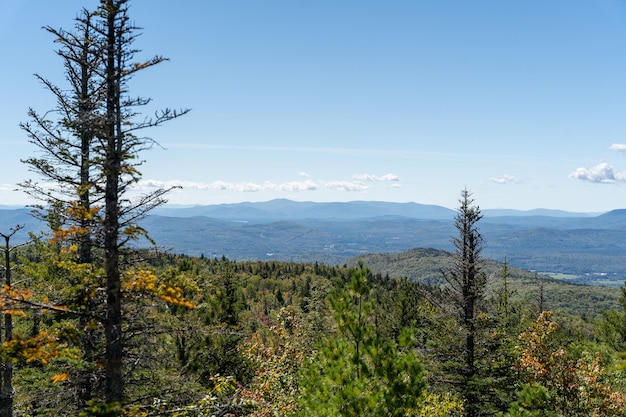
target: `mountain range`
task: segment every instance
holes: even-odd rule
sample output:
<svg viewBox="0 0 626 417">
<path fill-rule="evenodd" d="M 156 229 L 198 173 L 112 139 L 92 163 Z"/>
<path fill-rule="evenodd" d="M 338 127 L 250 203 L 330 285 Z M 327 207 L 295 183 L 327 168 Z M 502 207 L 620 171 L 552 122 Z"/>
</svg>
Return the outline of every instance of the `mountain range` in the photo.
<svg viewBox="0 0 626 417">
<path fill-rule="evenodd" d="M 159 245 L 175 252 L 194 256 L 225 257 L 235 260 L 275 260 L 343 264 L 355 257 L 373 253 L 397 253 L 415 248 L 431 248 L 452 251 L 451 237 L 456 233 L 453 222 L 456 211 L 436 205 L 363 201 L 326 203 L 302 202 L 281 199 L 257 203 L 243 203 L 184 207 L 166 206 L 157 208 L 141 224 Z M 574 282 L 607 285 L 621 285 L 626 278 L 626 210 L 621 209 L 599 214 L 537 209 L 529 211 L 507 210 L 482 210 L 484 216 L 479 225 L 485 240 L 483 256 L 498 261 L 506 260 L 513 266 L 545 273 Z M 18 224 L 26 224 L 24 230 L 39 231 L 43 226 L 29 214 L 29 209 L 0 209 L 0 233 Z"/>
</svg>

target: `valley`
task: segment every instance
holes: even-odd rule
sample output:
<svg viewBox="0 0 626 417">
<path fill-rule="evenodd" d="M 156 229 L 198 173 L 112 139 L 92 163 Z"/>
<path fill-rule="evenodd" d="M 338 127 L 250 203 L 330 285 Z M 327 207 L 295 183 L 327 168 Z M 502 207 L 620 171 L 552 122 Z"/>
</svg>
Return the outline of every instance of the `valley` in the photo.
<svg viewBox="0 0 626 417">
<path fill-rule="evenodd" d="M 316 262 L 341 266 L 354 258 L 370 254 L 394 254 L 417 248 L 430 248 L 447 251 L 453 250 L 450 238 L 454 233 L 453 218 L 455 211 L 444 207 L 411 203 L 368 202 L 324 203 L 300 202 L 281 199 L 258 203 L 245 203 L 187 207 L 160 207 L 140 223 L 160 247 L 173 253 L 214 258 L 226 257 L 233 260 L 270 260 L 296 262 Z M 572 283 L 621 287 L 626 279 L 626 210 L 616 210 L 602 214 L 571 213 L 561 211 L 535 210 L 527 212 L 511 210 L 484 210 L 480 228 L 485 240 L 484 257 L 501 263 L 505 258 L 510 265 L 531 271 L 535 271 Z M 43 225 L 29 214 L 29 209 L 0 209 L 0 229 L 7 230 L 17 224 L 26 224 L 25 230 L 16 238 L 26 240 L 28 231 L 37 233 Z M 135 245 L 148 246 L 149 242 L 143 241 Z"/>
</svg>

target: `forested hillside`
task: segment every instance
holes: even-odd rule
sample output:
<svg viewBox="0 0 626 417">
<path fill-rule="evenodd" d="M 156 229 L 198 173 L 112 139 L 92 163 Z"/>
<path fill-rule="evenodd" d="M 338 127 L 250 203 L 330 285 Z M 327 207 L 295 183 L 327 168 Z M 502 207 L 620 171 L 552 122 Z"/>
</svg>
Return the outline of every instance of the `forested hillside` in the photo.
<svg viewBox="0 0 626 417">
<path fill-rule="evenodd" d="M 407 416 L 461 416 L 464 402 L 455 380 L 457 363 L 462 357 L 462 332 L 458 331 L 454 313 L 443 304 L 447 298 L 439 289 L 388 276 L 384 273 L 368 273 L 366 266 L 347 267 L 277 262 L 243 262 L 142 252 L 127 255 L 134 265 L 125 278 L 125 332 L 124 369 L 127 382 L 124 403 L 127 415 L 225 416 L 354 415 L 345 408 L 351 403 L 356 415 L 393 415 L 380 410 L 383 397 Z M 541 313 L 541 289 L 537 282 L 525 294 L 518 291 L 529 283 L 522 271 L 504 269 L 505 265 L 490 265 L 489 294 L 481 308 L 479 350 L 485 349 L 479 367 L 487 385 L 477 390 L 488 414 L 509 409 L 532 394 L 545 410 L 567 399 L 569 377 L 582 389 L 590 390 L 590 407 L 613 404 L 601 392 L 621 389 L 622 309 L 584 318 L 575 312 L 595 312 L 595 299 L 608 304 L 609 294 L 589 293 L 592 288 L 552 282 L 544 286 L 544 308 L 555 308 L 555 314 Z M 4 344 L 3 357 L 14 365 L 14 416 L 51 416 L 79 414 L 81 383 L 86 377 L 94 381 L 94 394 L 98 391 L 104 370 L 83 356 L 80 306 L 82 272 L 69 264 L 39 257 L 43 248 L 27 247 L 19 251 L 24 267 L 18 269 L 14 278 L 29 277 L 27 290 L 22 282 L 15 287 L 11 307 L 16 322 L 12 342 Z M 427 269 L 440 268 L 432 250 L 412 254 L 411 259 Z M 90 332 L 95 358 L 103 353 L 98 325 Z M 550 364 L 528 362 L 538 349 L 551 355 Z M 562 309 L 550 304 L 561 297 L 572 297 L 577 303 L 562 303 Z M 101 411 L 83 407 L 81 415 L 100 415 Z M 546 332 L 540 340 L 524 339 L 537 331 Z M 357 346 L 364 357 L 353 363 Z M 596 364 L 595 351 L 603 354 Z M 540 400 L 549 392 L 551 400 Z M 53 299 L 42 294 L 57 294 Z"/>
<path fill-rule="evenodd" d="M 618 307 L 620 294 L 615 288 L 600 286 L 590 286 L 578 284 L 571 284 L 566 281 L 554 279 L 547 276 L 507 265 L 507 269 L 510 279 L 508 283 L 509 289 L 515 293 L 520 300 L 524 300 L 528 303 L 537 303 L 539 298 L 543 297 L 545 308 L 551 310 L 558 310 L 585 317 L 597 317 L 603 311 Z M 360 261 L 369 266 L 373 272 L 397 278 L 406 278 L 410 281 L 425 285 L 441 285 L 445 283 L 441 272 L 453 267 L 454 258 L 450 252 L 433 249 L 414 249 L 400 253 L 373 254 L 356 257 L 347 264 L 354 266 Z M 501 272 L 503 267 L 502 263 L 491 261 L 486 261 L 484 270 L 490 277 L 490 281 L 487 286 L 487 291 L 494 295 L 502 284 Z"/>
<path fill-rule="evenodd" d="M 169 242 L 155 241 L 143 222 L 151 211 L 165 203 L 170 188 L 151 187 L 146 193 L 133 192 L 141 179 L 142 152 L 156 144 L 142 130 L 176 119 L 189 111 L 165 109 L 147 117 L 140 112 L 151 100 L 131 93 L 130 79 L 167 59 L 161 56 L 135 61 L 137 29 L 129 15 L 129 0 L 101 0 L 96 10 L 79 10 L 72 30 L 45 27 L 55 42 L 67 84 L 59 87 L 41 75 L 36 76 L 55 101 L 54 109 L 30 110 L 21 128 L 36 151 L 24 162 L 37 179 L 26 179 L 19 187 L 39 203 L 34 208 L 43 230 L 19 241 L 24 225 L 18 224 L 0 232 L 3 278 L 0 300 L 2 318 L 0 354 L 0 417 L 55 416 L 149 417 L 328 416 L 390 417 L 501 416 L 626 416 L 626 291 L 569 285 L 486 260 L 483 215 L 467 189 L 462 190 L 452 222 L 430 224 L 448 231 L 449 253 L 430 249 L 392 255 L 371 255 L 342 263 L 230 260 L 224 256 L 186 256 L 161 250 Z M 303 243 L 309 228 L 281 221 L 272 225 L 290 239 L 270 238 L 259 224 L 252 227 L 269 245 L 281 242 L 304 253 L 315 250 Z M 361 234 L 365 240 L 377 240 L 378 222 L 366 218 Z M 193 238 L 204 232 L 192 216 L 182 231 Z M 239 250 L 258 250 L 252 242 L 240 243 Z"/>
<path fill-rule="evenodd" d="M 272 202 L 237 205 L 197 207 L 193 209 L 167 210 L 168 216 L 150 216 L 141 223 L 162 245 L 178 253 L 213 257 L 225 255 L 231 259 L 246 260 L 251 259 L 342 264 L 355 257 L 371 253 L 398 253 L 417 248 L 433 248 L 451 251 L 450 235 L 454 233 L 453 216 L 447 208 L 435 213 L 414 208 L 410 210 L 400 204 L 386 206 L 376 202 L 354 202 L 341 204 L 343 215 L 330 216 L 334 211 L 322 204 L 310 206 L 306 203 L 283 202 L 279 205 L 292 207 L 292 213 L 285 210 L 268 211 Z M 617 211 L 598 216 L 562 217 L 529 215 L 507 216 L 485 216 L 481 229 L 487 241 L 485 256 L 501 262 L 506 257 L 513 266 L 548 274 L 575 282 L 594 285 L 621 286 L 626 277 L 626 218 L 623 212 Z M 190 217 L 182 217 L 185 213 L 198 215 Z M 372 217 L 363 217 L 374 213 L 379 214 Z"/>
<path fill-rule="evenodd" d="M 410 204 L 353 201 L 337 205 L 332 203 L 308 203 L 285 200 L 262 202 L 180 208 L 163 208 L 139 222 L 159 245 L 173 252 L 195 256 L 219 257 L 224 256 L 236 260 L 273 260 L 303 262 L 320 262 L 340 265 L 355 257 L 371 253 L 399 253 L 416 248 L 432 248 L 451 251 L 450 237 L 453 231 L 453 210 Z M 506 257 L 512 265 L 576 283 L 620 287 L 626 278 L 626 216 L 619 210 L 596 216 L 567 213 L 536 215 L 524 212 L 505 216 L 487 209 L 484 219 L 481 228 L 487 241 L 485 256 L 501 262 Z M 0 229 L 6 230 L 16 224 L 25 224 L 25 230 L 36 232 L 45 229 L 45 223 L 32 217 L 29 209 L 0 210 Z M 153 244 L 148 240 L 133 242 L 138 247 L 148 247 Z M 15 237 L 16 242 L 26 241 L 27 233 L 23 231 Z"/>
<path fill-rule="evenodd" d="M 97 261 L 105 254 L 96 246 L 92 248 L 93 262 L 82 262 L 74 230 L 59 227 L 23 246 L 10 246 L 11 234 L 6 235 L 9 267 L 2 296 L 6 332 L 1 352 L 4 366 L 3 386 L 11 389 L 10 403 L 3 397 L 2 409 L 7 415 L 152 416 L 477 416 L 488 415 L 613 416 L 626 415 L 626 380 L 623 375 L 624 329 L 626 297 L 606 288 L 572 285 L 482 259 L 483 238 L 479 228 L 482 215 L 465 189 L 455 219 L 454 251 L 417 250 L 395 255 L 371 255 L 352 260 L 351 266 L 257 261 L 231 261 L 225 258 L 188 257 L 151 250 L 124 250 L 120 252 L 122 305 L 121 364 L 124 391 L 120 401 L 106 402 L 107 358 L 105 274 Z"/>
</svg>

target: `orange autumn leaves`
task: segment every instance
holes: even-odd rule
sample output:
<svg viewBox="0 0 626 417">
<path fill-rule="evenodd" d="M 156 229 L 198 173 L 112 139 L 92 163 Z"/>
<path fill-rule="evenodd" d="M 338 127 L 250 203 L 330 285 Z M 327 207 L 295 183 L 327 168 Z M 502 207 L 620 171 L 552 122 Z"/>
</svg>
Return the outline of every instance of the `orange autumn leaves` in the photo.
<svg viewBox="0 0 626 417">
<path fill-rule="evenodd" d="M 596 355 L 573 358 L 567 350 L 555 338 L 559 325 L 551 320 L 552 313 L 547 311 L 540 314 L 539 318 L 524 333 L 520 334 L 517 348 L 519 359 L 516 366 L 526 386 L 540 387 L 548 393 L 546 408 L 563 415 L 616 416 L 626 413 L 626 395 L 610 386 L 607 381 L 607 374 L 602 365 L 600 356 Z"/>
<path fill-rule="evenodd" d="M 54 229 L 49 239 L 36 241 L 41 247 L 44 260 L 36 263 L 27 261 L 20 268 L 21 277 L 15 286 L 6 285 L 0 289 L 0 312 L 24 317 L 25 324 L 13 334 L 13 339 L 3 342 L 0 346 L 3 361 L 45 367 L 48 372 L 54 373 L 50 378 L 55 385 L 73 379 L 74 369 L 83 366 L 80 336 L 84 330 L 78 324 L 78 317 L 88 317 L 88 322 L 93 323 L 98 312 L 86 311 L 83 307 L 84 300 L 98 298 L 103 292 L 104 272 L 102 268 L 90 263 L 79 263 L 77 242 L 88 231 L 75 225 L 68 225 Z M 157 300 L 191 309 L 196 307 L 194 303 L 185 298 L 185 293 L 194 293 L 192 283 L 187 283 L 184 277 L 166 275 L 165 279 L 157 277 L 154 271 L 139 268 L 129 270 L 122 276 L 122 286 L 125 297 L 144 300 Z M 30 326 L 34 327 L 29 316 L 62 313 L 60 320 L 51 325 L 49 319 L 43 329 L 24 331 Z M 98 214 L 94 210 L 90 213 L 70 212 L 70 216 L 87 217 Z M 36 286 L 35 283 L 56 282 L 56 287 L 50 284 Z M 30 285 L 30 289 L 22 289 L 22 285 Z M 177 280 L 176 285 L 166 279 Z M 51 301 L 48 297 L 56 299 Z"/>
<path fill-rule="evenodd" d="M 42 365 L 47 365 L 54 360 L 64 360 L 62 361 L 77 360 L 80 356 L 80 349 L 71 347 L 71 337 L 68 339 L 65 331 L 43 331 L 33 337 L 25 338 L 18 335 L 10 341 L 3 343 L 2 349 L 4 354 L 14 362 L 35 363 L 39 363 Z"/>
</svg>

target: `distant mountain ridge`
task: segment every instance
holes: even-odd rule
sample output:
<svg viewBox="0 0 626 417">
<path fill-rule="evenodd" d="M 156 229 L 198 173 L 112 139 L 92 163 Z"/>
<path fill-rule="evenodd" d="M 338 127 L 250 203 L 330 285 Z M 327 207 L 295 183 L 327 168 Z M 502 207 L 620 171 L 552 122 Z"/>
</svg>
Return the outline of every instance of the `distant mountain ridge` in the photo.
<svg viewBox="0 0 626 417">
<path fill-rule="evenodd" d="M 263 221 L 289 219 L 357 219 L 387 216 L 398 216 L 410 218 L 438 220 L 451 219 L 457 211 L 441 206 L 408 202 L 404 203 L 377 201 L 321 202 L 299 202 L 286 199 L 276 199 L 265 202 L 249 202 L 209 205 L 200 205 L 188 207 L 177 207 L 163 206 L 154 210 L 152 214 L 171 217 L 189 217 L 202 216 L 227 220 Z M 580 213 L 540 208 L 526 211 L 511 209 L 487 209 L 482 211 L 485 217 L 536 217 L 541 216 L 553 218 L 588 218 L 598 216 L 593 213 Z"/>
<path fill-rule="evenodd" d="M 396 216 L 425 219 L 448 219 L 454 216 L 454 211 L 441 206 L 415 203 L 398 203 L 374 201 L 332 202 L 325 203 L 313 202 L 300 202 L 284 199 L 276 199 L 265 202 L 208 205 L 180 208 L 161 207 L 155 210 L 154 214 L 163 216 L 176 217 L 189 217 L 202 216 L 227 220 L 259 221 L 309 219 L 357 219 L 385 216 Z"/>
<path fill-rule="evenodd" d="M 226 220 L 257 221 L 291 220 L 300 219 L 357 219 L 390 216 L 396 216 L 419 219 L 442 220 L 451 219 L 457 211 L 442 206 L 409 202 L 402 203 L 378 201 L 320 202 L 301 202 L 285 199 L 275 199 L 264 202 L 249 202 L 205 205 L 183 206 L 164 206 L 156 208 L 150 214 L 171 217 L 192 217 L 201 216 Z M 499 209 L 486 209 L 481 211 L 486 218 L 523 218 L 527 217 L 536 219 L 540 217 L 559 218 L 578 218 L 583 219 L 601 216 L 618 219 L 626 213 L 626 209 L 620 209 L 599 215 L 595 213 L 581 213 L 539 208 L 531 210 Z M 32 223 L 27 218 L 32 209 L 24 207 L 5 205 L 0 205 L 0 221 L 15 219 Z"/>
<path fill-rule="evenodd" d="M 276 260 L 342 264 L 355 257 L 375 253 L 397 253 L 416 248 L 453 249 L 450 239 L 456 234 L 453 223 L 456 211 L 444 207 L 420 204 L 358 201 L 341 203 L 298 202 L 282 199 L 258 203 L 244 203 L 186 207 L 160 207 L 140 223 L 158 244 L 174 252 L 196 256 L 225 257 L 235 260 Z M 483 210 L 484 217 L 479 226 L 485 239 L 484 256 L 499 261 L 506 258 L 512 266 L 554 274 L 578 282 L 619 285 L 626 279 L 626 210 L 620 209 L 598 215 L 538 209 L 524 212 L 513 210 Z M 43 230 L 43 224 L 29 215 L 30 209 L 0 210 L 0 231 L 6 231 L 18 224 L 26 224 L 24 232 Z"/>
<path fill-rule="evenodd" d="M 181 209 L 160 208 L 157 212 L 161 217 L 146 218 L 146 227 L 160 243 L 167 243 L 158 237 L 167 235 L 174 250 L 209 256 L 225 256 L 237 259 L 270 259 L 313 262 L 342 263 L 354 257 L 372 253 L 396 253 L 415 248 L 426 247 L 452 251 L 450 239 L 456 233 L 453 222 L 456 211 L 444 207 L 414 203 L 396 203 L 369 201 L 358 201 L 343 203 L 320 203 L 273 200 L 262 203 L 244 203 L 203 206 Z M 556 210 L 539 209 L 526 211 L 500 209 L 496 210 L 483 210 L 484 218 L 479 224 L 486 241 L 484 255 L 495 260 L 508 259 L 511 265 L 570 278 L 575 282 L 614 285 L 620 285 L 626 277 L 626 210 L 616 210 L 598 215 L 591 213 L 578 213 Z M 184 242 L 189 243 L 194 234 L 195 245 L 176 245 Z M 169 233 L 160 233 L 166 223 Z M 177 221 L 181 224 L 180 228 L 172 227 Z M 186 221 L 172 216 L 187 217 Z"/>
<path fill-rule="evenodd" d="M 511 216 L 519 217 L 536 216 L 559 217 L 579 217 L 584 218 L 597 216 L 603 213 L 590 213 L 572 212 L 561 210 L 537 208 L 538 209 L 527 210 L 505 209 L 490 209 L 482 210 L 483 214 L 490 217 L 507 217 Z"/>
</svg>

